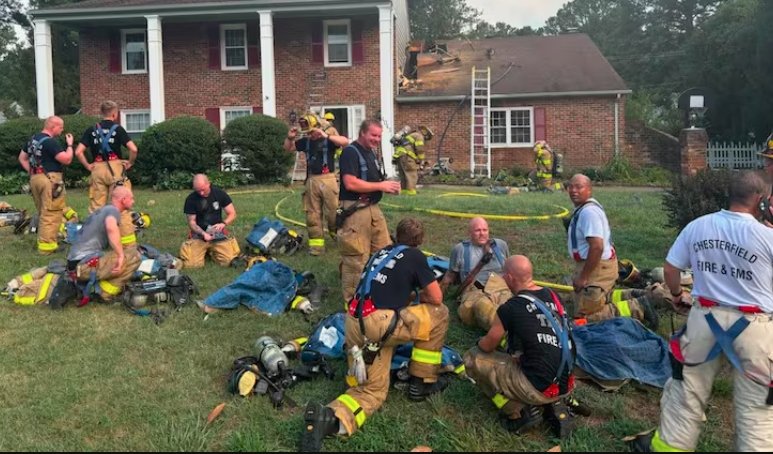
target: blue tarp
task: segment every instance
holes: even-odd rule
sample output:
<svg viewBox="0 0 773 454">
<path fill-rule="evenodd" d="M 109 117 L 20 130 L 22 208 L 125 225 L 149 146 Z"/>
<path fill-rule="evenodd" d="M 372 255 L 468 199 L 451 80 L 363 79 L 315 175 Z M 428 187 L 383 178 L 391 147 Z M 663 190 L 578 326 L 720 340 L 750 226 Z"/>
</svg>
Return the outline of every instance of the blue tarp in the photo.
<svg viewBox="0 0 773 454">
<path fill-rule="evenodd" d="M 295 296 L 297 289 L 297 283 L 294 270 L 277 261 L 267 261 L 262 263 L 257 263 L 248 270 L 244 272 L 232 283 L 218 290 L 207 298 L 205 302 L 207 306 L 222 309 L 233 309 L 242 304 L 249 308 L 266 313 L 273 316 L 282 313 Z"/>
<path fill-rule="evenodd" d="M 617 317 L 606 321 L 573 328 L 573 335 L 577 353 L 575 365 L 597 379 L 606 380 L 617 380 L 630 379 L 645 384 L 662 388 L 672 373 L 667 342 L 660 336 L 644 327 L 641 323 L 628 317 Z"/>
</svg>

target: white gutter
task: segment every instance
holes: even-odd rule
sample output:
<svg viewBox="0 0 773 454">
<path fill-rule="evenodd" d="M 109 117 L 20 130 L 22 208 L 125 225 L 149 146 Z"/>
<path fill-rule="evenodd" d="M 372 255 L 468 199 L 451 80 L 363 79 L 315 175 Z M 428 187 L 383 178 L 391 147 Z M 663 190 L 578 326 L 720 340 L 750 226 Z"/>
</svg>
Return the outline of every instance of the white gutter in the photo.
<svg viewBox="0 0 773 454">
<path fill-rule="evenodd" d="M 616 97 L 614 104 L 614 152 L 615 156 L 618 156 L 620 151 L 619 148 L 619 105 L 621 97 L 619 93 Z"/>
<path fill-rule="evenodd" d="M 490 99 L 518 99 L 541 98 L 569 97 L 627 95 L 632 93 L 632 90 L 604 90 L 602 91 L 581 91 L 559 92 L 524 93 L 512 94 L 492 94 Z M 470 97 L 467 95 L 443 95 L 439 96 L 399 96 L 395 98 L 398 103 L 415 103 L 430 102 L 453 101 L 460 101 Z"/>
</svg>

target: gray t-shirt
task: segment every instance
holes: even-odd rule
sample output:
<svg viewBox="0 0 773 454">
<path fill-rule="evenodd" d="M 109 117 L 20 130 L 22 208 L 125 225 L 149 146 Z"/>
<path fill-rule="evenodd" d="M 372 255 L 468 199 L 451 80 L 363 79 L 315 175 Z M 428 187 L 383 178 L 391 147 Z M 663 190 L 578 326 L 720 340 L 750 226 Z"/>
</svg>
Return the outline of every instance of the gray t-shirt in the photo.
<svg viewBox="0 0 773 454">
<path fill-rule="evenodd" d="M 450 270 L 460 274 L 460 278 L 463 283 L 467 276 L 472 271 L 481 259 L 483 255 L 483 248 L 466 241 L 457 244 L 452 251 L 449 266 Z M 485 286 L 491 273 L 502 275 L 503 271 L 504 261 L 509 255 L 509 249 L 506 243 L 500 239 L 494 239 L 499 253 L 498 255 L 492 248 L 493 258 L 485 265 L 482 268 L 476 277 L 476 281 Z M 465 264 L 465 245 L 469 243 L 469 264 Z"/>
<path fill-rule="evenodd" d="M 120 212 L 115 206 L 108 204 L 97 210 L 87 217 L 73 244 L 67 257 L 67 261 L 78 261 L 90 255 L 103 251 L 109 244 L 108 236 L 105 226 L 105 221 L 107 217 L 113 217 L 120 225 Z"/>
</svg>

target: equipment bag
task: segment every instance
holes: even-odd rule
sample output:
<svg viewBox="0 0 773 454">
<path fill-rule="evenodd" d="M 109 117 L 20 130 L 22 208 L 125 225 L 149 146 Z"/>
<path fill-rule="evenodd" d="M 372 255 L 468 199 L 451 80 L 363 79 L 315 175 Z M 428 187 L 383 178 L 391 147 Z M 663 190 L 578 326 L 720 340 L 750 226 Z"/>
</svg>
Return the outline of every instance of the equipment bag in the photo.
<svg viewBox="0 0 773 454">
<path fill-rule="evenodd" d="M 287 228 L 280 220 L 272 220 L 267 217 L 264 217 L 255 224 L 246 238 L 248 245 L 253 248 L 255 253 L 266 255 L 292 255 L 303 245 L 303 236 L 294 230 Z"/>
</svg>

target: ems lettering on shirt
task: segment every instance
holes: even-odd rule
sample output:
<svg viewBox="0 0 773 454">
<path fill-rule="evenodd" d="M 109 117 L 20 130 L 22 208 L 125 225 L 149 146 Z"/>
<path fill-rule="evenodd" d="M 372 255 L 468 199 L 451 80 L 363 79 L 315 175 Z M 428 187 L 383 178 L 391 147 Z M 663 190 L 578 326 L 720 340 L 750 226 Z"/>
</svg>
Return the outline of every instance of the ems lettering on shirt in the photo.
<svg viewBox="0 0 773 454">
<path fill-rule="evenodd" d="M 404 257 L 404 253 L 402 251 L 392 259 L 383 268 L 391 270 L 394 269 L 396 262 Z M 377 282 L 384 285 L 389 277 L 380 272 L 372 279 Z M 388 254 L 388 251 L 384 251 L 381 255 L 374 260 L 373 265 L 374 268 L 379 265 Z"/>
<path fill-rule="evenodd" d="M 754 264 L 758 259 L 757 255 L 745 248 L 729 241 L 714 239 L 704 239 L 693 243 L 693 250 L 697 253 L 714 250 L 727 252 L 744 260 L 750 264 Z M 704 260 L 696 260 L 696 271 L 705 273 L 709 273 L 729 276 L 736 279 L 750 281 L 753 279 L 753 271 L 744 268 L 740 268 L 722 263 Z"/>
</svg>

